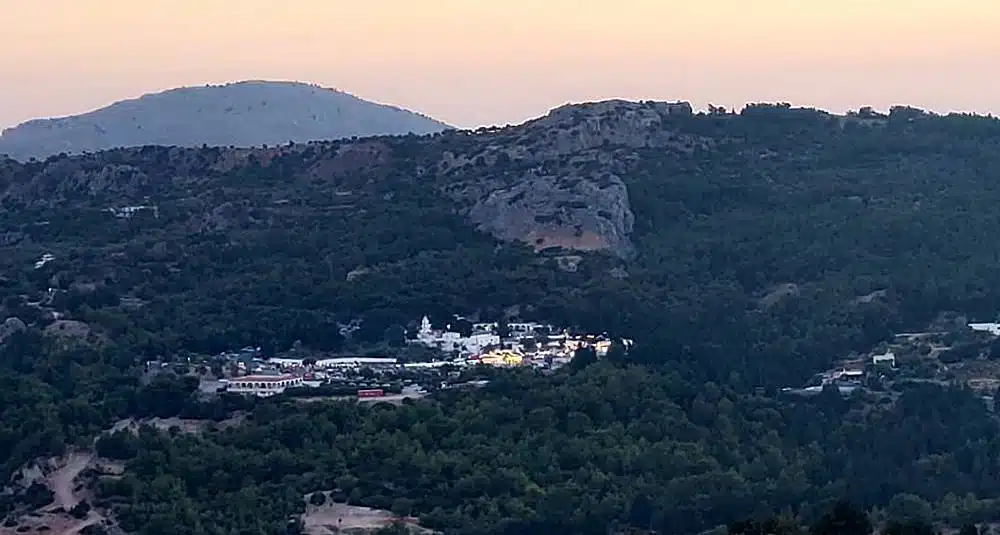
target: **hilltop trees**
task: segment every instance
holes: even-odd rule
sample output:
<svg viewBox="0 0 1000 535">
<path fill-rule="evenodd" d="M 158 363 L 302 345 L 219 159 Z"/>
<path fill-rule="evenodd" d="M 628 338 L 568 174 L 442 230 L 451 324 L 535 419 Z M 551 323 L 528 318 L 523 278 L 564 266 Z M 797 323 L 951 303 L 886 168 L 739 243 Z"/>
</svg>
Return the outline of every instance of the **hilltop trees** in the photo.
<svg viewBox="0 0 1000 535">
<path fill-rule="evenodd" d="M 742 518 L 759 519 L 730 527 L 734 533 L 805 533 L 789 515 L 762 522 L 760 514 L 783 511 L 808 515 L 810 535 L 862 535 L 877 528 L 860 507 L 881 506 L 898 524 L 892 533 L 916 533 L 928 522 L 986 521 L 1000 494 L 1000 484 L 990 471 L 969 468 L 986 466 L 997 450 L 998 425 L 976 395 L 929 386 L 902 393 L 896 405 L 878 406 L 863 398 L 842 399 L 837 395 L 781 399 L 745 394 L 725 384 L 693 384 L 674 374 L 635 365 L 621 366 L 600 362 L 546 376 L 526 369 L 499 373 L 482 390 L 443 390 L 433 399 L 398 406 L 337 403 L 301 404 L 275 398 L 257 403 L 243 426 L 178 437 L 146 427 L 135 440 L 116 434 L 98 443 L 103 452 L 115 445 L 127 459 L 125 479 L 102 483 L 99 498 L 117 503 L 123 516 L 143 527 L 168 504 L 185 507 L 193 534 L 209 524 L 225 533 L 239 533 L 251 517 L 269 533 L 282 533 L 288 517 L 299 513 L 316 490 L 332 489 L 332 498 L 418 518 L 425 525 L 449 534 L 496 535 L 503 533 L 602 533 L 613 525 L 667 533 L 695 533 Z M 161 486 L 174 480 L 178 493 L 164 499 Z M 251 496 L 271 504 L 264 512 L 248 504 Z M 831 497 L 849 498 L 858 505 L 829 505 Z M 916 469 L 933 454 L 936 471 Z M 960 500 L 947 492 L 962 487 L 972 493 Z M 188 502 L 182 496 L 211 496 L 212 500 Z M 869 444 L 895 444 L 894 448 L 871 448 Z M 964 426 L 940 432 L 956 420 Z"/>
<path fill-rule="evenodd" d="M 28 460 L 85 444 L 120 418 L 182 416 L 221 419 L 236 407 L 252 412 L 243 427 L 175 436 L 149 429 L 99 440 L 101 454 L 128 460 L 125 476 L 99 485 L 102 503 L 113 503 L 124 527 L 145 534 L 288 533 L 311 492 L 330 490 L 354 504 L 397 509 L 449 534 L 606 533 L 610 525 L 685 535 L 753 517 L 733 530 L 748 533 L 799 530 L 795 513 L 810 521 L 834 499 L 848 498 L 864 509 L 878 507 L 899 522 L 869 528 L 897 534 L 927 532 L 930 521 L 963 524 L 993 520 L 1000 496 L 998 422 L 975 393 L 923 384 L 875 399 L 828 390 L 813 398 L 785 398 L 778 387 L 797 383 L 852 352 L 866 352 L 901 329 L 921 328 L 946 310 L 970 318 L 994 318 L 1000 309 L 999 218 L 1000 120 L 895 112 L 888 117 L 870 112 L 844 117 L 780 106 L 751 106 L 741 114 L 664 115 L 655 134 L 669 143 L 639 148 L 568 133 L 587 124 L 568 110 L 565 123 L 490 131 L 285 148 L 252 156 L 223 149 L 184 150 L 156 147 L 19 165 L 4 163 L 0 216 L 0 318 L 17 317 L 0 346 L 0 475 L 5 481 Z M 546 376 L 523 369 L 492 373 L 489 387 L 476 391 L 441 390 L 432 401 L 367 407 L 283 400 L 201 399 L 192 379 L 148 372 L 142 361 L 258 345 L 277 353 L 295 345 L 319 351 L 400 342 L 400 327 L 423 314 L 511 319 L 523 318 L 635 339 L 634 348 L 613 344 L 603 360 L 583 350 L 566 371 Z M 530 244 L 500 243 L 472 227 L 464 215 L 487 180 L 501 189 L 549 172 L 552 187 L 566 193 L 581 176 L 618 177 L 627 188 L 635 255 L 627 261 L 601 252 L 533 251 Z M 865 520 L 850 509 L 836 508 L 809 528 L 815 535 L 864 532 Z M 115 218 L 106 204 L 146 199 L 159 205 L 157 217 Z M 571 208 L 593 216 L 587 195 L 603 195 L 598 181 L 564 206 L 536 207 L 546 221 Z M 996 351 L 978 342 L 944 356 L 967 361 Z M 80 336 L 64 336 L 50 325 L 76 327 Z M 33 263 L 46 252 L 57 258 L 36 270 Z M 567 139 L 594 142 L 578 152 Z M 460 167 L 461 156 L 484 164 Z M 468 197 L 448 197 L 461 185 Z"/>
</svg>

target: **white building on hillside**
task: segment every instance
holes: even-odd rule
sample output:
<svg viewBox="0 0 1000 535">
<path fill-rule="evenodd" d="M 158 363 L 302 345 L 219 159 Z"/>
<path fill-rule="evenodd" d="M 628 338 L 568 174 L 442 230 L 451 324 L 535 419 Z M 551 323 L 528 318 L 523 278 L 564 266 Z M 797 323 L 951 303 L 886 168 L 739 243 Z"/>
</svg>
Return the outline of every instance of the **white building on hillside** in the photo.
<svg viewBox="0 0 1000 535">
<path fill-rule="evenodd" d="M 533 322 L 527 322 L 525 323 L 509 323 L 508 327 L 511 337 L 516 338 L 531 336 L 534 334 L 536 330 L 544 330 L 549 331 L 553 330 L 551 326 Z"/>
<path fill-rule="evenodd" d="M 259 397 L 267 397 L 282 393 L 286 388 L 298 386 L 302 386 L 303 382 L 303 378 L 293 375 L 246 375 L 248 376 L 236 377 L 231 380 L 227 389 L 230 392 L 248 395 L 255 395 Z"/>
<path fill-rule="evenodd" d="M 895 354 L 891 350 L 881 355 L 872 355 L 872 365 L 888 365 L 891 367 L 895 367 L 896 363 Z"/>
<path fill-rule="evenodd" d="M 1000 336 L 1000 323 L 969 323 L 968 326 L 971 329 L 975 331 L 987 332 L 994 336 Z"/>
<path fill-rule="evenodd" d="M 395 366 L 398 362 L 397 358 L 385 357 L 339 357 L 335 358 L 321 359 L 315 361 L 315 367 L 324 369 L 327 368 L 356 368 L 370 366 Z"/>
<path fill-rule="evenodd" d="M 478 333 L 474 332 L 466 338 L 459 333 L 448 330 L 442 331 L 434 330 L 428 317 L 424 316 L 421 322 L 421 326 L 416 338 L 413 342 L 440 349 L 446 352 L 456 352 L 462 355 L 470 355 L 479 353 L 489 346 L 500 344 L 500 338 L 497 334 L 489 332 Z"/>
</svg>

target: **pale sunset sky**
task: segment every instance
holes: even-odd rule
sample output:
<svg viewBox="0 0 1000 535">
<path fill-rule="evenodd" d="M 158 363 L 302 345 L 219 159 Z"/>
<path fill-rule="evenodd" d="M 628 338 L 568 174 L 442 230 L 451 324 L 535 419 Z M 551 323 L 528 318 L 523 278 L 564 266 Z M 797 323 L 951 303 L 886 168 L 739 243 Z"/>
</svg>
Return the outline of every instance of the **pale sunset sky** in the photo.
<svg viewBox="0 0 1000 535">
<path fill-rule="evenodd" d="M 869 104 L 883 110 L 894 104 L 908 104 L 932 110 L 1000 113 L 1000 0 L 130 0 L 0 0 L 0 128 L 32 118 L 75 114 L 146 93 L 179 86 L 252 79 L 298 80 L 338 88 L 364 98 L 417 110 L 459 127 L 522 122 L 563 103 L 612 98 L 691 101 L 698 109 L 713 104 L 739 108 L 746 102 L 783 101 L 840 112 Z"/>
</svg>

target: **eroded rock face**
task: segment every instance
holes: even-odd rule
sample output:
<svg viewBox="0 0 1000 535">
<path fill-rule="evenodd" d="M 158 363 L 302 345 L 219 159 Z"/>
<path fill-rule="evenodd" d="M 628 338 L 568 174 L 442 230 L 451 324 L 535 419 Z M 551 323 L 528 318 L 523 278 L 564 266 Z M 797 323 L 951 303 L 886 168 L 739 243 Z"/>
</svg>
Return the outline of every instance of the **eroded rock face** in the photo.
<svg viewBox="0 0 1000 535">
<path fill-rule="evenodd" d="M 664 127 L 665 118 L 672 115 L 690 115 L 692 111 L 690 104 L 685 102 L 675 103 L 658 102 L 640 103 L 617 100 L 563 106 L 555 109 L 546 116 L 532 123 L 527 123 L 525 135 L 538 138 L 536 147 L 549 156 L 567 155 L 606 146 L 620 146 L 636 148 L 668 146 L 673 143 L 684 144 L 685 138 Z M 548 130 L 548 134 L 539 136 L 537 130 Z"/>
<path fill-rule="evenodd" d="M 501 239 L 523 241 L 538 249 L 557 246 L 577 250 L 604 250 L 626 260 L 636 252 L 630 238 L 634 223 L 626 185 L 621 177 L 633 169 L 639 159 L 638 150 L 652 148 L 685 151 L 708 147 L 711 141 L 677 133 L 666 123 L 670 116 L 689 115 L 692 111 L 689 103 L 640 103 L 615 100 L 556 108 L 544 117 L 521 126 L 482 134 L 483 142 L 474 146 L 475 150 L 467 153 L 444 151 L 439 165 L 441 172 L 458 181 L 445 190 L 468 207 L 467 215 L 477 227 Z"/>
<path fill-rule="evenodd" d="M 49 336 L 68 339 L 82 339 L 87 337 L 91 332 L 90 327 L 84 322 L 73 320 L 57 320 L 49 325 L 44 329 L 44 333 Z"/>
<path fill-rule="evenodd" d="M 2 343 L 8 338 L 18 332 L 24 331 L 27 327 L 23 321 L 16 317 L 8 317 L 0 326 L 0 343 Z"/>
<path fill-rule="evenodd" d="M 530 244 L 537 250 L 555 246 L 578 250 L 609 250 L 623 257 L 630 257 L 634 251 L 629 236 L 632 232 L 634 217 L 630 209 L 627 188 L 617 175 L 606 174 L 600 177 L 577 176 L 533 175 L 517 182 L 511 186 L 492 191 L 473 205 L 468 216 L 479 228 L 505 240 L 518 240 Z"/>
</svg>

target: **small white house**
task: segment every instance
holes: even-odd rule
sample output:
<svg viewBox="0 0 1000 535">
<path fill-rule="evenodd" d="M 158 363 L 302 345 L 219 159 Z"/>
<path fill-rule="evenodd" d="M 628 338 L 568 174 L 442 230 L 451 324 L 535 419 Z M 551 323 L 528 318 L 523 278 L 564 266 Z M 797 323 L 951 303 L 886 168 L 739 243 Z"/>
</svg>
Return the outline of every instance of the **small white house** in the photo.
<svg viewBox="0 0 1000 535">
<path fill-rule="evenodd" d="M 970 329 L 975 330 L 973 331 L 987 332 L 994 336 L 1000 336 L 1000 323 L 969 323 L 968 325 Z"/>
<path fill-rule="evenodd" d="M 286 367 L 302 367 L 305 359 L 287 358 L 283 358 L 273 357 L 268 359 L 269 363 L 277 366 Z"/>
<path fill-rule="evenodd" d="M 894 352 L 889 351 L 884 354 L 878 355 L 872 355 L 872 361 L 873 365 L 888 365 L 891 367 L 895 367 L 896 362 Z"/>
<path fill-rule="evenodd" d="M 55 256 L 49 253 L 47 253 L 42 255 L 38 261 L 34 265 L 34 269 L 40 269 L 50 262 L 55 260 Z"/>
</svg>

